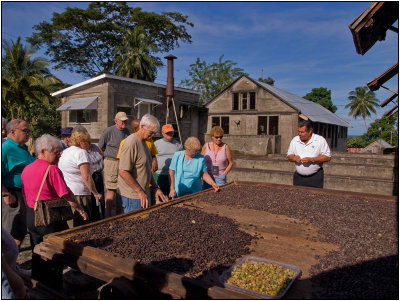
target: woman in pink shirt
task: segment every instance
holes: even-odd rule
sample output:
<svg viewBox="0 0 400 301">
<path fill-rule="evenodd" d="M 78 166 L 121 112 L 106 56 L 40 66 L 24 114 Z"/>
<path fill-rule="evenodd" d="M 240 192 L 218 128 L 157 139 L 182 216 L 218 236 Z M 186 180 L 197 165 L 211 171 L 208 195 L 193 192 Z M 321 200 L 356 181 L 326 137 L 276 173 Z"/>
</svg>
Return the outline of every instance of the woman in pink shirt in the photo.
<svg viewBox="0 0 400 301">
<path fill-rule="evenodd" d="M 229 172 L 233 165 L 233 161 L 230 149 L 228 145 L 222 141 L 224 130 L 218 126 L 214 126 L 210 132 L 211 142 L 205 143 L 202 149 L 201 154 L 205 157 L 205 161 L 207 166 L 207 171 L 210 175 L 215 181 L 218 186 L 226 184 L 226 176 Z M 203 183 L 203 188 L 206 189 L 211 187 L 207 183 Z"/>
<path fill-rule="evenodd" d="M 22 185 L 22 192 L 25 197 L 27 205 L 27 226 L 30 236 L 31 247 L 32 251 L 36 245 L 43 241 L 43 236 L 52 233 L 67 229 L 68 227 L 66 222 L 57 225 L 44 227 L 35 227 L 34 220 L 34 207 L 36 198 L 46 170 L 49 165 L 51 166 L 38 200 L 44 200 L 53 198 L 62 197 L 79 213 L 83 220 L 87 220 L 87 215 L 80 205 L 76 201 L 74 195 L 65 183 L 63 175 L 61 171 L 57 166 L 60 157 L 61 149 L 61 142 L 55 137 L 46 134 L 42 136 L 35 141 L 35 151 L 37 155 L 37 160 L 25 167 L 21 175 Z M 32 253 L 32 278 L 40 281 L 45 279 L 56 282 L 57 277 L 49 277 L 50 271 L 55 269 L 56 264 L 51 261 L 47 262 L 41 259 L 39 255 Z M 55 285 L 59 287 L 60 283 L 53 283 Z M 62 273 L 62 265 L 55 270 L 60 268 Z"/>
</svg>

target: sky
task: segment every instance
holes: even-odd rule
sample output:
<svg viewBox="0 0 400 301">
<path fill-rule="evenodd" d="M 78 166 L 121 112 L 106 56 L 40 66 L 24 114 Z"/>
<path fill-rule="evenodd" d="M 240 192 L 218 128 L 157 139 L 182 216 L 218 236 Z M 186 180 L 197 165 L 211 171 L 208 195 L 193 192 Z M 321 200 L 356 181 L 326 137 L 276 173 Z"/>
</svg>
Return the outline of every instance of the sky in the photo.
<svg viewBox="0 0 400 301">
<path fill-rule="evenodd" d="M 165 55 L 172 54 L 178 57 L 174 62 L 174 82 L 177 87 L 188 75 L 188 70 L 198 57 L 210 64 L 218 61 L 220 56 L 224 55 L 223 60 L 231 60 L 253 79 L 272 77 L 275 81 L 275 87 L 303 97 L 314 88 L 324 87 L 331 90 L 333 104 L 338 108 L 336 114 L 351 124 L 348 135 L 360 135 L 366 132 L 362 118 L 355 119 L 348 115 L 349 111 L 345 106 L 348 102 L 349 92 L 375 78 L 398 61 L 398 34 L 388 30 L 384 41 L 378 42 L 364 55 L 357 54 L 351 33 L 348 25 L 373 2 L 174 2 L 164 1 L 162 2 L 127 2 L 129 6 L 140 7 L 145 11 L 160 13 L 165 12 L 179 12 L 188 16 L 188 21 L 193 23 L 195 27 L 187 27 L 187 31 L 192 37 L 192 43 L 180 43 L 180 47 L 169 52 L 157 54 L 166 65 L 158 71 L 156 83 L 166 84 L 167 73 Z M 34 32 L 33 27 L 43 21 L 50 22 L 54 12 L 61 13 L 68 7 L 87 8 L 89 2 L 15 2 L 1 1 L 2 25 L 2 40 L 15 40 L 20 37 L 24 40 Z M 88 79 L 65 70 L 52 70 L 52 73 L 66 83 L 75 84 Z M 368 125 L 395 105 L 392 103 L 383 108 L 377 108 L 377 113 L 366 119 Z M 375 94 L 380 103 L 393 94 L 389 91 L 381 87 Z M 391 90 L 398 91 L 398 74 L 383 85 Z M 42 48 L 37 52 L 38 56 L 46 57 Z M 398 27 L 398 20 L 393 26 Z"/>
</svg>

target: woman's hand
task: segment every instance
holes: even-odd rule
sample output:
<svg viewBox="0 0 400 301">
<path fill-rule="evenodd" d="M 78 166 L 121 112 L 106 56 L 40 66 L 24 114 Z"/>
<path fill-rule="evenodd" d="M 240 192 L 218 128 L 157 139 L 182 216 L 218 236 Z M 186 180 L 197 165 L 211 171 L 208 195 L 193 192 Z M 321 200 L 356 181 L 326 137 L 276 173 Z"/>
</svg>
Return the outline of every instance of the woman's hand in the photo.
<svg viewBox="0 0 400 301">
<path fill-rule="evenodd" d="M 170 188 L 170 190 L 169 197 L 172 198 L 176 197 L 176 192 L 174 188 Z"/>
<path fill-rule="evenodd" d="M 220 188 L 219 187 L 215 182 L 213 183 L 212 184 L 213 189 L 214 187 L 215 192 L 218 192 Z"/>
<path fill-rule="evenodd" d="M 78 208 L 77 210 L 78 212 L 81 216 L 84 221 L 87 221 L 89 218 L 87 214 L 83 208 Z"/>
<path fill-rule="evenodd" d="M 102 198 L 102 194 L 98 193 L 93 193 L 93 194 L 96 200 L 97 199 L 101 199 Z"/>
</svg>

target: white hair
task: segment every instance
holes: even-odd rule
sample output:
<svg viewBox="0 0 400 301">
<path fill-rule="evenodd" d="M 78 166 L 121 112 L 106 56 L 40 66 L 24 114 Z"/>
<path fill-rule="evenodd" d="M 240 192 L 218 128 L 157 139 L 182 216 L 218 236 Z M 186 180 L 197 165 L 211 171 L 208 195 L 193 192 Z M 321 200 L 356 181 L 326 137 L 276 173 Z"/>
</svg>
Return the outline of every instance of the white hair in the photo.
<svg viewBox="0 0 400 301">
<path fill-rule="evenodd" d="M 55 137 L 48 134 L 45 134 L 35 140 L 35 150 L 36 154 L 42 153 L 41 152 L 42 150 L 46 150 L 50 152 L 57 148 L 62 148 L 62 144 L 61 144 L 60 140 Z"/>
<path fill-rule="evenodd" d="M 141 118 L 140 125 L 140 126 L 144 125 L 148 130 L 150 127 L 154 128 L 154 132 L 158 132 L 160 128 L 160 124 L 156 117 L 150 114 L 146 114 Z"/>
</svg>

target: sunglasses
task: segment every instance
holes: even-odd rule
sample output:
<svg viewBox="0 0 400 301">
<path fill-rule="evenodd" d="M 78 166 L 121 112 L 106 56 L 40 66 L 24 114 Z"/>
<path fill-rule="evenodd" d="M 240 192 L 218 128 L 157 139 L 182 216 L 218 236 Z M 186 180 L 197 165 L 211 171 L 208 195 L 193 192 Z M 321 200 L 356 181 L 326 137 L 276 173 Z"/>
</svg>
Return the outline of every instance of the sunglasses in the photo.
<svg viewBox="0 0 400 301">
<path fill-rule="evenodd" d="M 224 137 L 222 136 L 214 136 L 215 139 L 222 139 Z"/>
</svg>

